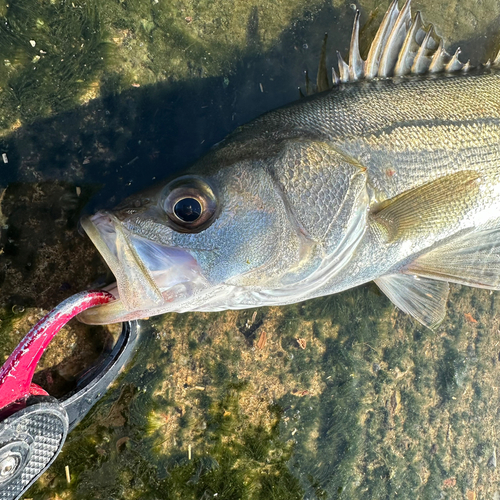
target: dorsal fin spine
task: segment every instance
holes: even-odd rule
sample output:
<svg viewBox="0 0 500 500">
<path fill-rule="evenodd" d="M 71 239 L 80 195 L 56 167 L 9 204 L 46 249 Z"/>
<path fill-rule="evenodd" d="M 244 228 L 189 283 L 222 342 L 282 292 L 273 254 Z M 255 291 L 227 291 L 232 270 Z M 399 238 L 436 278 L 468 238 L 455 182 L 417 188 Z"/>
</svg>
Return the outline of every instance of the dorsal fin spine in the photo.
<svg viewBox="0 0 500 500">
<path fill-rule="evenodd" d="M 433 29 L 432 25 L 431 25 L 425 36 L 414 60 L 413 64 L 411 68 L 411 73 L 418 74 L 423 74 L 428 71 L 431 61 L 427 56 L 428 50 L 429 42 L 433 33 Z"/>
<path fill-rule="evenodd" d="M 397 76 L 403 76 L 411 72 L 411 62 L 415 56 L 416 52 L 418 49 L 418 44 L 416 40 L 416 36 L 423 23 L 422 22 L 420 12 L 417 11 L 413 22 L 407 34 L 401 50 L 399 54 L 394 73 Z"/>
<path fill-rule="evenodd" d="M 433 55 L 429 69 L 429 73 L 437 73 L 443 71 L 447 63 L 452 58 L 444 49 L 444 43 L 441 38 L 438 48 Z"/>
<path fill-rule="evenodd" d="M 340 79 L 337 74 L 334 67 L 332 67 L 332 81 L 334 86 L 338 86 L 341 82 L 340 83 Z"/>
<path fill-rule="evenodd" d="M 452 56 L 444 49 L 444 41 L 436 34 L 432 25 L 425 27 L 420 13 L 417 11 L 412 22 L 411 0 L 406 0 L 401 10 L 398 9 L 398 0 L 392 0 L 370 47 L 366 61 L 361 58 L 359 46 L 360 18 L 360 11 L 356 10 L 351 37 L 348 64 L 337 50 L 338 75 L 332 67 L 332 81 L 334 86 L 344 83 L 365 79 L 399 77 L 411 74 L 433 74 L 441 72 L 468 72 L 472 67 L 469 60 L 465 65 L 459 60 L 460 48 Z M 318 73 L 317 84 L 313 89 L 310 81 L 306 81 L 306 93 L 325 90 L 330 86 L 326 68 L 326 36 L 325 34 Z M 493 62 L 489 61 L 483 66 L 500 68 L 500 51 Z"/>
<path fill-rule="evenodd" d="M 329 34 L 325 33 L 323 40 L 321 51 L 320 61 L 318 69 L 317 78 L 317 91 L 321 92 L 329 89 L 330 85 L 329 84 L 327 69 L 326 62 L 326 50 L 328 35 Z"/>
<path fill-rule="evenodd" d="M 463 68 L 464 64 L 460 62 L 459 57 L 461 50 L 459 46 L 454 54 L 450 62 L 446 65 L 445 70 L 447 72 L 453 72 L 461 70 Z"/>
<path fill-rule="evenodd" d="M 349 74 L 349 68 L 348 64 L 344 61 L 339 51 L 337 51 L 338 64 L 340 81 L 344 83 L 348 82 L 350 81 Z"/>
<path fill-rule="evenodd" d="M 398 0 L 393 0 L 386 13 L 379 28 L 371 45 L 365 65 L 365 68 L 364 72 L 367 79 L 372 79 L 377 76 L 379 65 L 386 42 L 399 14 L 398 5 Z"/>
<path fill-rule="evenodd" d="M 364 62 L 360 56 L 359 45 L 359 24 L 360 12 L 358 9 L 356 12 L 350 46 L 349 59 L 349 72 L 350 80 L 355 81 L 361 78 L 364 74 Z"/>
<path fill-rule="evenodd" d="M 314 92 L 312 92 L 310 80 L 308 75 L 308 71 L 307 70 L 304 72 L 306 88 L 305 91 L 306 91 L 306 95 L 310 95 Z"/>
<path fill-rule="evenodd" d="M 407 0 L 401 10 L 389 35 L 381 57 L 378 72 L 378 77 L 387 77 L 392 75 L 397 59 L 405 40 L 407 32 L 411 24 L 411 0 Z"/>
<path fill-rule="evenodd" d="M 500 67 L 500 50 L 494 60 L 491 64 L 492 66 L 496 67 Z"/>
</svg>

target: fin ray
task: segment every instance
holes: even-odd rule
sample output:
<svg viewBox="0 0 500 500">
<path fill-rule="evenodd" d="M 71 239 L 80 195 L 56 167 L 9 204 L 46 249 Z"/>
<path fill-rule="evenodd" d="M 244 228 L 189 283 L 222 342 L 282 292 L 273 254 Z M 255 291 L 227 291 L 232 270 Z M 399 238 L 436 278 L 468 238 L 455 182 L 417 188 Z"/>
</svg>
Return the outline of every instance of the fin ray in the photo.
<svg viewBox="0 0 500 500">
<path fill-rule="evenodd" d="M 444 43 L 441 38 L 438 48 L 433 55 L 429 69 L 429 73 L 438 73 L 444 71 L 445 67 L 449 63 L 451 59 L 451 55 L 447 53 L 447 52 L 444 48 Z"/>
<path fill-rule="evenodd" d="M 470 200 L 473 195 L 477 200 L 480 187 L 480 175 L 473 171 L 461 171 L 435 180 L 421 186 L 416 187 L 382 203 L 371 215 L 373 219 L 381 228 L 386 235 L 389 242 L 406 237 L 410 238 L 409 233 L 415 237 L 418 234 L 427 234 L 438 226 L 443 225 L 451 228 L 463 219 L 465 213 L 471 209 Z M 454 206 L 454 211 L 450 211 L 445 207 Z"/>
<path fill-rule="evenodd" d="M 500 51 L 499 51 L 494 60 L 491 64 L 493 66 L 498 68 L 499 66 L 500 68 Z"/>
<path fill-rule="evenodd" d="M 400 309 L 404 312 L 412 316 L 421 323 L 431 329 L 435 328 L 443 319 L 446 313 L 446 304 L 449 293 L 449 286 L 447 282 L 434 280 L 419 276 L 400 274 L 395 274 L 378 278 L 375 282 L 386 296 Z"/>
<path fill-rule="evenodd" d="M 378 76 L 383 77 L 391 76 L 397 61 L 398 55 L 404 43 L 409 26 L 411 22 L 411 0 L 406 0 L 405 4 L 400 12 L 398 17 L 389 36 L 380 61 L 378 72 Z"/>
<path fill-rule="evenodd" d="M 428 72 L 432 59 L 429 55 L 432 50 L 436 51 L 440 44 L 435 41 L 436 34 L 435 34 L 434 28 L 431 24 L 423 39 L 413 63 L 411 70 L 411 73 L 416 74 L 424 74 Z"/>
<path fill-rule="evenodd" d="M 405 268 L 404 272 L 439 280 L 444 280 L 480 288 L 500 290 L 500 227 L 476 231 L 471 231 L 442 246 L 438 247 L 419 257 Z"/>
<path fill-rule="evenodd" d="M 394 71 L 396 76 L 402 76 L 410 73 L 413 61 L 418 51 L 419 43 L 417 39 L 418 33 L 420 33 L 423 25 L 420 12 L 417 12 L 410 29 L 407 33 L 404 43 L 398 57 Z"/>
<path fill-rule="evenodd" d="M 338 66 L 339 72 L 339 77 L 341 82 L 345 83 L 350 81 L 349 70 L 349 66 L 343 59 L 340 53 L 337 50 L 337 54 L 339 67 Z"/>
<path fill-rule="evenodd" d="M 362 77 L 364 73 L 364 62 L 360 56 L 359 45 L 359 22 L 360 12 L 358 9 L 356 12 L 351 40 L 349 56 L 349 76 L 351 81 L 355 81 Z"/>
<path fill-rule="evenodd" d="M 365 69 L 364 74 L 367 79 L 372 79 L 377 76 L 380 60 L 387 40 L 399 14 L 398 4 L 398 0 L 393 0 L 386 13 L 371 45 L 365 64 Z"/>
<path fill-rule="evenodd" d="M 323 40 L 321 51 L 320 62 L 318 69 L 317 80 L 317 91 L 322 92 L 330 88 L 328 77 L 326 62 L 326 45 L 328 36 L 326 33 Z"/>
<path fill-rule="evenodd" d="M 445 67 L 445 71 L 448 72 L 453 72 L 461 70 L 464 66 L 464 64 L 459 60 L 459 56 L 461 52 L 461 48 L 457 48 L 457 49 L 453 56 L 451 60 Z"/>
</svg>

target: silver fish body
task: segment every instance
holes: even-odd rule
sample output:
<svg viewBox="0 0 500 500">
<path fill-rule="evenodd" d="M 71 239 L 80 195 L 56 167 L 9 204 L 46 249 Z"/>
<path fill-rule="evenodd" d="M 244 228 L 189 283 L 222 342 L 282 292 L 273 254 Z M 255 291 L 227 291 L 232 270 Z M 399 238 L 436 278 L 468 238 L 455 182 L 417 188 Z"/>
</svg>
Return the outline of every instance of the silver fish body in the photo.
<svg viewBox="0 0 500 500">
<path fill-rule="evenodd" d="M 500 284 L 500 72 L 492 66 L 468 74 L 414 75 L 342 84 L 332 90 L 268 113 L 235 131 L 179 178 L 127 200 L 113 212 L 101 212 L 81 222 L 115 274 L 118 283 L 109 288 L 119 300 L 85 312 L 80 319 L 90 323 L 108 323 L 174 311 L 210 311 L 292 303 L 337 292 L 374 280 L 396 305 L 431 328 L 444 318 L 449 281 L 498 290 Z"/>
</svg>

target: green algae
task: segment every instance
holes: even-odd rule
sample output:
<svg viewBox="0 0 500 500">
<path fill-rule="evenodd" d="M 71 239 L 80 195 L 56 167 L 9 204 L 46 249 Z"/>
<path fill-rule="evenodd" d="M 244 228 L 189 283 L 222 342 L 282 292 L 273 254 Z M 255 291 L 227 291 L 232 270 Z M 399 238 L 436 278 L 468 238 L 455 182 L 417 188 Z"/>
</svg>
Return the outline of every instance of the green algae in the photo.
<svg viewBox="0 0 500 500">
<path fill-rule="evenodd" d="M 426 498 L 431 497 L 458 498 L 470 491 L 482 492 L 476 498 L 490 498 L 496 490 L 496 469 L 487 464 L 496 445 L 498 393 L 493 387 L 499 376 L 497 320 L 494 307 L 484 307 L 491 297 L 488 293 L 454 286 L 448 318 L 436 333 L 426 329 L 396 311 L 387 299 L 367 287 L 293 306 L 260 310 L 262 325 L 269 335 L 263 349 L 250 345 L 237 326 L 253 318 L 247 312 L 233 313 L 171 315 L 153 321 L 134 367 L 73 435 L 55 465 L 29 493 L 32 498 L 43 498 L 48 486 L 64 498 L 210 498 L 217 492 L 220 498 Z M 70 463 L 74 483 L 69 487 L 62 481 L 64 465 Z M 470 314 L 474 320 L 482 314 L 481 323 L 461 323 Z M 294 340 L 300 335 L 308 341 L 304 350 Z M 197 350 L 191 350 L 189 339 L 201 339 Z M 222 360 L 226 368 L 225 379 L 219 373 Z M 481 325 L 491 325 L 486 335 Z"/>
<path fill-rule="evenodd" d="M 98 2 L 41 1 L 22 0 L 3 5 L 0 38 L 0 47 L 3 62 L 0 66 L 0 102 L 3 110 L 0 127 L 7 130 L 38 118 L 62 111 L 77 105 L 84 94 L 99 78 L 109 58 L 111 45 L 107 42 L 97 9 Z"/>
<path fill-rule="evenodd" d="M 27 316 L 28 312 L 23 311 L 18 313 L 18 309 L 14 307 L 15 308 L 4 308 L 0 310 L 0 360 L 4 361 L 10 355 L 17 345 L 22 336 L 21 332 L 16 327 L 17 320 L 19 320 L 21 316 Z"/>
<path fill-rule="evenodd" d="M 304 7 L 300 1 L 291 2 L 282 0 L 270 5 L 265 2 L 242 2 L 234 4 L 222 1 L 212 2 L 154 1 L 150 2 L 130 0 L 126 2 L 86 0 L 21 0 L 0 5 L 0 49 L 2 56 L 0 67 L 0 103 L 3 111 L 0 120 L 0 130 L 4 134 L 36 119 L 71 109 L 99 96 L 122 91 L 129 87 L 155 83 L 228 74 L 242 56 L 251 52 L 269 49 L 292 20 L 303 13 Z M 306 8 L 313 11 L 321 2 L 312 2 Z M 251 44 L 253 33 L 259 34 Z M 258 26 L 258 31 L 251 27 Z"/>
</svg>

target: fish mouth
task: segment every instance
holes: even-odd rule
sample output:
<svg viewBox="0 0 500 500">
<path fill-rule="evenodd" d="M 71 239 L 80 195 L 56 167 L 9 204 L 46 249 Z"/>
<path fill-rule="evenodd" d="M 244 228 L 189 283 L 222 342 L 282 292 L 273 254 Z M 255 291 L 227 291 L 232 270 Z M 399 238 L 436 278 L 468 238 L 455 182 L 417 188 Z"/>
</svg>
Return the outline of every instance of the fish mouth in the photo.
<svg viewBox="0 0 500 500">
<path fill-rule="evenodd" d="M 117 300 L 86 310 L 78 316 L 79 321 L 89 324 L 106 324 L 144 318 L 165 312 L 174 311 L 179 303 L 187 300 L 197 291 L 207 286 L 197 261 L 187 250 L 165 246 L 134 234 L 126 229 L 123 225 L 112 213 L 98 211 L 95 215 L 81 219 L 81 225 L 115 276 L 117 282 L 105 287 Z"/>
</svg>

